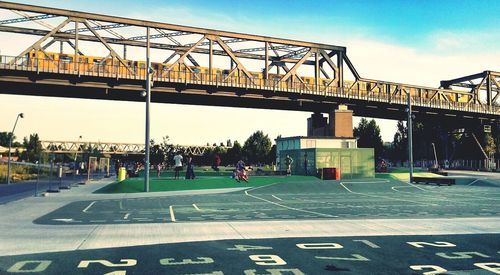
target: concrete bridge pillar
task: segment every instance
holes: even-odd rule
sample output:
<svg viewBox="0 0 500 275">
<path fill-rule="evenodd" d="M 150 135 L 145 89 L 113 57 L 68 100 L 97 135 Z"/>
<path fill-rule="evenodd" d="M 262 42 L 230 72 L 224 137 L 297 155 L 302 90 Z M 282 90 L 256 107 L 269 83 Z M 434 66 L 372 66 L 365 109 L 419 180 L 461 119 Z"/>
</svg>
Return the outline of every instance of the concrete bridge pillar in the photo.
<svg viewBox="0 0 500 275">
<path fill-rule="evenodd" d="M 311 117 L 307 119 L 307 136 L 309 137 L 328 136 L 327 118 L 322 116 L 324 115 L 320 113 L 315 113 L 311 115 Z"/>
<path fill-rule="evenodd" d="M 328 120 L 320 113 L 316 113 L 312 114 L 310 118 L 307 119 L 307 137 L 313 137 L 328 136 L 332 137 L 353 138 L 353 110 L 348 110 L 346 105 L 340 105 L 338 109 L 330 112 Z"/>
<path fill-rule="evenodd" d="M 353 111 L 348 109 L 346 105 L 339 105 L 339 109 L 329 112 L 329 136 L 338 137 L 349 138 L 353 138 Z"/>
</svg>

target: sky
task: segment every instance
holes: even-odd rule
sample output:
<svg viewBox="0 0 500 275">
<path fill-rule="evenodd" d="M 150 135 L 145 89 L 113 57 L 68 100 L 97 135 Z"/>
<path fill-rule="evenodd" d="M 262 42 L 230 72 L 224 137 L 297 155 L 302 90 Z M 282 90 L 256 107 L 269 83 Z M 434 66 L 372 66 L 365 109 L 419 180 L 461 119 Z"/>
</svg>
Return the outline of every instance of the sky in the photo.
<svg viewBox="0 0 500 275">
<path fill-rule="evenodd" d="M 349 57 L 362 77 L 396 82 L 438 87 L 439 81 L 489 70 L 500 71 L 500 1 L 329 1 L 325 0 L 307 1 L 278 0 L 274 1 L 236 1 L 220 0 L 202 1 L 190 0 L 176 1 L 148 0 L 142 1 L 50 0 L 14 1 L 15 2 L 76 10 L 184 25 L 345 46 Z M 17 126 L 15 133 L 18 138 L 37 132 L 43 140 L 77 140 L 80 135 L 83 141 L 144 142 L 144 103 L 4 95 L 0 95 L 0 131 L 10 131 L 19 112 L 25 113 L 25 117 Z M 173 144 L 198 145 L 224 142 L 228 139 L 242 142 L 256 130 L 261 130 L 273 140 L 279 135 L 286 136 L 306 135 L 306 120 L 311 114 L 305 112 L 162 104 L 152 104 L 151 137 L 158 141 L 167 134 Z M 14 44 L 11 39 L 3 39 L 0 33 L 0 53 L 8 55 L 17 55 L 34 40 L 19 37 Z M 396 128 L 396 121 L 377 119 L 384 141 L 392 141 Z M 0 19 L 15 18 L 19 16 L 9 12 L 0 12 Z M 356 116 L 354 124 L 358 123 L 360 118 Z"/>
</svg>

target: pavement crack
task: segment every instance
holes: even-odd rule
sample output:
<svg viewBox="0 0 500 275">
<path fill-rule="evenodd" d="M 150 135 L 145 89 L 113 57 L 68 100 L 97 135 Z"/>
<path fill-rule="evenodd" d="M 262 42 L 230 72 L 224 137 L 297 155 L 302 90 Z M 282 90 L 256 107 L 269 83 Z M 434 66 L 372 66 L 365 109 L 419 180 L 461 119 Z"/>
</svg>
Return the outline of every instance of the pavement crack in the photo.
<svg viewBox="0 0 500 275">
<path fill-rule="evenodd" d="M 100 225 L 96 225 L 87 235 L 84 239 L 78 246 L 75 250 L 79 250 L 86 242 L 90 237 L 96 230 L 99 226 Z"/>
<path fill-rule="evenodd" d="M 248 239 L 240 233 L 231 223 L 227 222 L 225 223 L 230 226 L 242 239 Z"/>
</svg>

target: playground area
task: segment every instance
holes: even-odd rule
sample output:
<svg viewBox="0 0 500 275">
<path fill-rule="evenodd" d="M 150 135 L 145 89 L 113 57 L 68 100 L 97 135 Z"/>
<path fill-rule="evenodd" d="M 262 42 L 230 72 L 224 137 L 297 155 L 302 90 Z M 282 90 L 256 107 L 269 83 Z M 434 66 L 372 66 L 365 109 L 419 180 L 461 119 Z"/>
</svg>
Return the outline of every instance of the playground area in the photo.
<svg viewBox="0 0 500 275">
<path fill-rule="evenodd" d="M 403 170 L 396 170 L 370 179 L 322 180 L 313 176 L 252 176 L 248 183 L 238 183 L 227 175 L 202 174 L 194 180 L 174 180 L 168 172 L 159 179 L 152 179 L 151 187 L 160 186 L 170 191 L 142 192 L 143 178 L 132 178 L 120 183 L 105 178 L 47 197 L 34 197 L 7 204 L 1 210 L 0 240 L 3 245 L 0 249 L 0 273 L 11 273 L 36 271 L 45 274 L 77 273 L 90 274 L 166 273 L 171 274 L 271 274 L 322 274 L 339 271 L 355 274 L 419 274 L 434 270 L 455 271 L 449 274 L 482 274 L 498 267 L 498 230 L 500 177 L 492 173 L 462 175 L 462 180 L 453 186 L 417 185 L 400 180 L 407 172 Z M 259 263 L 272 263 L 278 265 L 267 267 Z M 19 242 L 26 239 L 34 242 Z"/>
<path fill-rule="evenodd" d="M 151 189 L 158 192 L 165 191 L 193 190 L 183 195 L 170 196 L 167 192 L 151 197 L 143 197 L 112 199 L 100 199 L 97 195 L 93 201 L 75 201 L 34 221 L 40 224 L 81 224 L 138 223 L 162 223 L 200 221 L 266 220 L 301 219 L 419 218 L 499 216 L 500 208 L 496 203 L 500 194 L 500 187 L 496 181 L 479 181 L 464 176 L 462 183 L 452 186 L 420 185 L 411 184 L 395 179 L 389 173 L 378 178 L 358 180 L 324 181 L 312 176 L 252 177 L 248 183 L 238 183 L 228 177 L 209 177 L 197 180 L 178 180 L 168 179 L 152 181 Z M 97 194 L 140 193 L 143 183 L 140 178 L 110 184 L 96 191 Z M 240 188 L 224 194 L 203 194 L 204 189 L 215 188 Z"/>
</svg>

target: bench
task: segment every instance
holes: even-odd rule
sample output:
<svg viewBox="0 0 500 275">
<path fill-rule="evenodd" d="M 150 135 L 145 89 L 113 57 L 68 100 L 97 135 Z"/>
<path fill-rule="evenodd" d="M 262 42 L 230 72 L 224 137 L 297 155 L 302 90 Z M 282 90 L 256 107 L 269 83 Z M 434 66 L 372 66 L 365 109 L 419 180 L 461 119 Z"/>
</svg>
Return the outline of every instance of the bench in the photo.
<svg viewBox="0 0 500 275">
<path fill-rule="evenodd" d="M 456 183 L 454 178 L 442 177 L 413 177 L 412 182 L 413 183 L 422 183 L 426 184 L 433 183 L 439 185 L 437 186 L 443 185 L 447 185 L 449 186 Z"/>
</svg>

